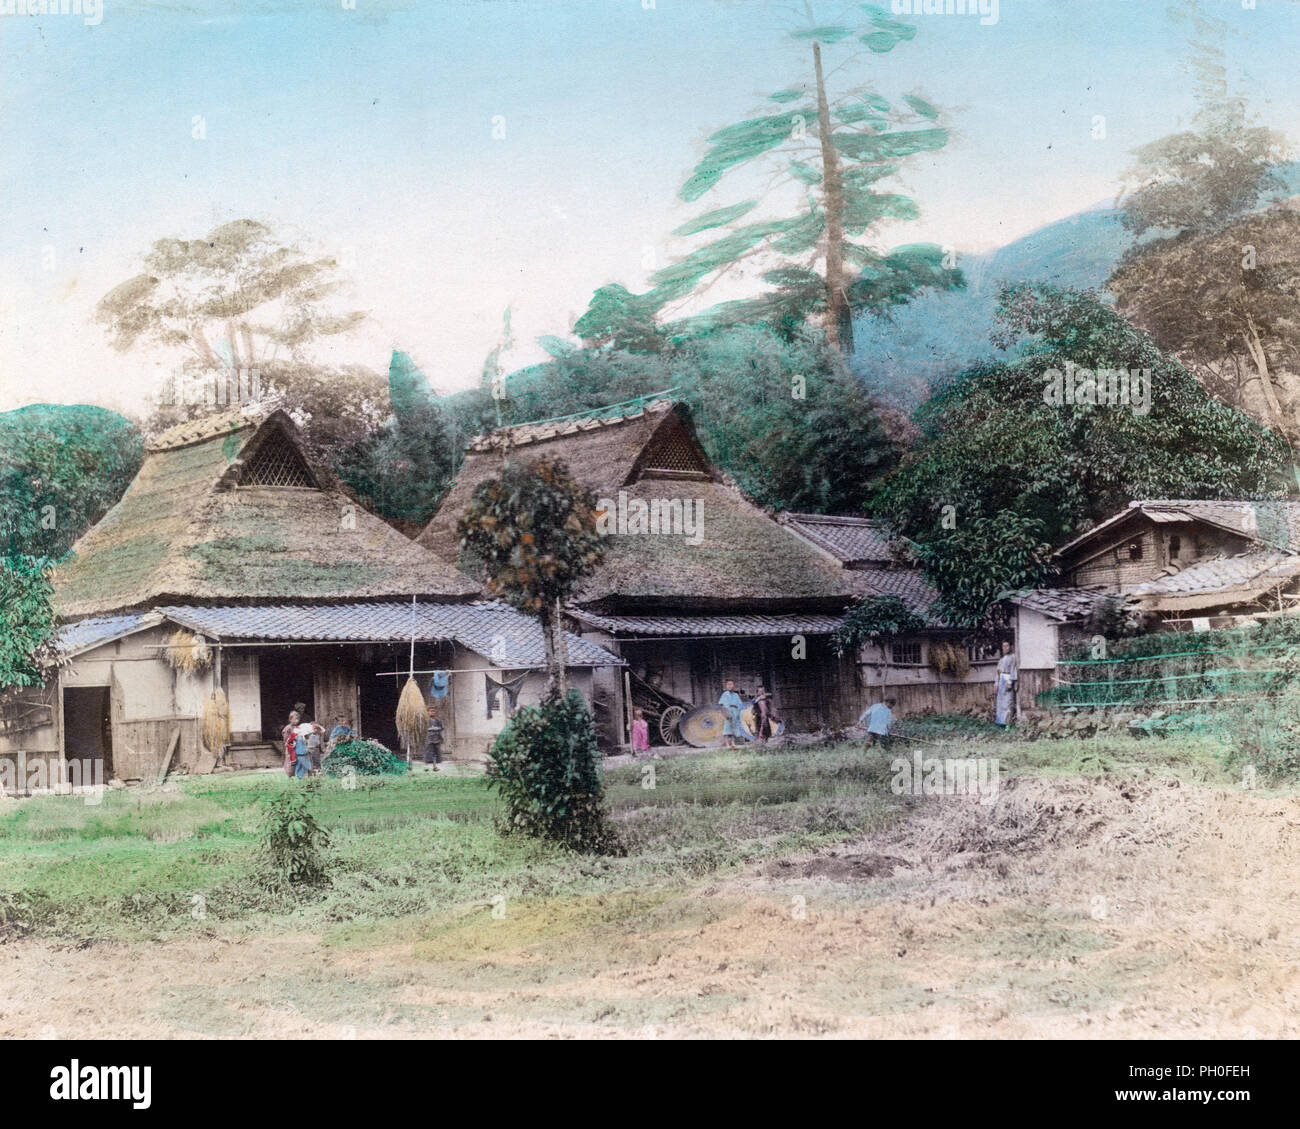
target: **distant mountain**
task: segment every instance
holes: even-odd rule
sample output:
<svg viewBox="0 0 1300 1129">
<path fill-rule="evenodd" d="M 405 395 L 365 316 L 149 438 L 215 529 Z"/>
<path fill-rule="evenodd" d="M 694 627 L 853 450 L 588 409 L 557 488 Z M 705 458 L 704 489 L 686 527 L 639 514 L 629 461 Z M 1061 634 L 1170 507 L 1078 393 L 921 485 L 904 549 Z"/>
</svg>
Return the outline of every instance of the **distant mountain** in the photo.
<svg viewBox="0 0 1300 1129">
<path fill-rule="evenodd" d="M 1109 201 L 1044 227 L 991 253 L 958 257 L 968 283 L 965 291 L 927 293 L 885 317 L 862 316 L 855 321 L 855 354 L 852 364 L 879 401 L 910 413 L 930 394 L 974 361 L 995 358 L 1002 354 L 990 341 L 997 295 L 1003 283 L 1037 281 L 1078 289 L 1101 288 L 1135 238 L 1121 226 L 1119 212 Z M 1295 207 L 1300 193 L 1300 161 L 1278 166 L 1283 187 L 1279 196 L 1292 198 L 1287 206 Z"/>
<path fill-rule="evenodd" d="M 881 401 L 910 413 L 933 391 L 976 360 L 996 358 L 1001 353 L 990 341 L 998 292 L 1006 282 L 1037 281 L 1078 289 L 1101 288 L 1134 237 L 1122 228 L 1116 208 L 1105 203 L 1049 225 L 990 253 L 958 258 L 967 282 L 966 290 L 925 294 L 885 317 L 865 316 L 856 320 L 854 367 Z"/>
</svg>

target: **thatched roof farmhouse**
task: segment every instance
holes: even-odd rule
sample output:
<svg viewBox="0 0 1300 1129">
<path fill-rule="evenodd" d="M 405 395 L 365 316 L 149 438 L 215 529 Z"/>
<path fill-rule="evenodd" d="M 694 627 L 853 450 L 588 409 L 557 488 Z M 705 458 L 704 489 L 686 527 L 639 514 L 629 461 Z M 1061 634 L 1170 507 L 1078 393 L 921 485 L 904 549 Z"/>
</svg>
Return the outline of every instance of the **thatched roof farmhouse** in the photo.
<svg viewBox="0 0 1300 1129">
<path fill-rule="evenodd" d="M 505 459 L 535 460 L 544 457 L 562 460 L 605 509 L 608 535 L 604 563 L 579 586 L 569 609 L 575 625 L 587 637 L 620 654 L 630 665 L 627 682 L 630 699 L 655 720 L 666 707 L 715 703 L 728 677 L 751 695 L 761 684 L 774 693 L 793 727 L 811 730 L 852 720 L 858 699 L 852 661 L 834 656 L 828 640 L 849 604 L 871 588 L 860 578 L 790 532 L 754 503 L 704 454 L 686 406 L 666 399 L 639 405 L 621 415 L 593 414 L 503 428 L 473 440 L 457 481 L 418 540 L 445 559 L 458 559 L 456 524 L 479 483 L 499 473 Z"/>
<path fill-rule="evenodd" d="M 356 501 L 327 468 L 309 462 L 294 423 L 283 411 L 258 420 L 235 411 L 180 425 L 151 443 L 139 473 L 119 503 L 75 544 L 75 560 L 55 573 L 56 604 L 61 615 L 72 618 L 174 602 L 283 599 L 306 600 L 423 596 L 452 601 L 473 599 L 479 589 L 448 563 L 423 550 Z"/>
<path fill-rule="evenodd" d="M 450 754 L 481 757 L 505 722 L 507 697 L 493 690 L 499 683 L 525 679 L 516 703 L 537 699 L 544 681 L 542 636 L 536 621 L 484 597 L 480 586 L 437 554 L 411 541 L 361 504 L 330 471 L 311 458 L 293 421 L 283 411 L 254 417 L 236 410 L 172 428 L 152 443 L 136 478 L 118 504 L 74 545 L 74 557 L 53 574 L 62 664 L 44 687 L 8 700 L 0 720 L 0 755 L 82 765 L 130 780 L 165 770 L 280 763 L 280 731 L 296 701 L 328 729 L 343 714 L 360 734 L 396 747 L 395 705 L 411 664 L 412 639 L 422 689 L 436 671 L 448 672 L 450 691 L 440 700 Z M 575 685 L 590 694 L 593 669 L 620 665 L 616 656 L 575 635 L 568 640 Z M 205 703 L 216 688 L 228 698 L 232 738 L 218 750 L 203 746 L 200 722 Z"/>
</svg>

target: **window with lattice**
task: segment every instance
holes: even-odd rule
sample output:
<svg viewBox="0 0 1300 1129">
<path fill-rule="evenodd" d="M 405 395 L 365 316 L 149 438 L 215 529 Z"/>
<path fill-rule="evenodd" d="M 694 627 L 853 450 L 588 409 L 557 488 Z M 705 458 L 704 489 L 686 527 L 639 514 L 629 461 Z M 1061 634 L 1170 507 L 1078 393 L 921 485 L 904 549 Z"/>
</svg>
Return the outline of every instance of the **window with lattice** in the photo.
<svg viewBox="0 0 1300 1129">
<path fill-rule="evenodd" d="M 895 665 L 920 665 L 922 661 L 922 655 L 921 642 L 917 640 L 897 640 L 890 643 L 890 662 Z"/>
<path fill-rule="evenodd" d="M 314 488 L 317 484 L 313 479 L 304 459 L 297 449 L 281 432 L 277 431 L 266 438 L 250 458 L 239 481 L 242 486 L 261 486 Z"/>
<path fill-rule="evenodd" d="M 707 477 L 707 468 L 696 447 L 684 429 L 675 428 L 660 432 L 643 461 L 643 473 L 648 474 L 658 473 Z"/>
</svg>

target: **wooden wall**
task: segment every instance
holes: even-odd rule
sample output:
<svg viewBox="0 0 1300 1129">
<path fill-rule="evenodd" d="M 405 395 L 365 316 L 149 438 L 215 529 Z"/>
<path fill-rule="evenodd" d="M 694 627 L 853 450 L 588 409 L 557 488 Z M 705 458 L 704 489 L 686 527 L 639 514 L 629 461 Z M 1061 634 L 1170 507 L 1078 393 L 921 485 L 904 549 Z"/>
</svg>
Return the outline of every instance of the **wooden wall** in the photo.
<svg viewBox="0 0 1300 1129">
<path fill-rule="evenodd" d="M 877 687 L 872 687 L 864 703 L 880 700 L 885 695 L 896 699 L 895 716 L 955 713 L 977 708 L 992 719 L 994 700 L 994 684 L 990 682 L 961 682 L 947 681 L 888 686 L 883 695 Z M 1034 708 L 1036 695 L 1051 687 L 1051 672 L 1041 670 L 1019 671 L 1019 704 L 1022 709 Z"/>
<path fill-rule="evenodd" d="M 810 732 L 824 726 L 844 726 L 856 718 L 860 694 L 851 658 L 842 659 L 832 653 L 827 637 L 810 635 L 797 642 L 788 636 L 770 637 L 623 640 L 617 646 L 635 674 L 665 693 L 694 706 L 716 703 L 727 679 L 733 680 L 744 698 L 752 696 L 760 684 L 774 695 L 777 713 L 793 731 Z"/>
</svg>

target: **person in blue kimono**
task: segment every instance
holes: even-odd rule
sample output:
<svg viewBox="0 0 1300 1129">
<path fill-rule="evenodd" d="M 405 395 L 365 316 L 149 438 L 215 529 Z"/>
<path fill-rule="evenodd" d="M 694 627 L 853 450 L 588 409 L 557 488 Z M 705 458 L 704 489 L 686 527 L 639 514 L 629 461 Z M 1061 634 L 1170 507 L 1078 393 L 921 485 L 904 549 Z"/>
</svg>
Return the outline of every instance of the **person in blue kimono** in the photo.
<svg viewBox="0 0 1300 1129">
<path fill-rule="evenodd" d="M 734 682 L 728 678 L 725 683 L 725 687 L 718 704 L 723 707 L 726 713 L 726 718 L 723 732 L 724 746 L 729 748 L 736 747 L 736 738 L 743 736 L 742 729 L 741 714 L 743 707 L 743 702 L 740 696 L 736 691 Z"/>
<path fill-rule="evenodd" d="M 312 723 L 304 722 L 297 727 L 295 741 L 295 767 L 294 774 L 296 778 L 301 779 L 307 776 L 312 769 L 308 741 L 314 730 Z"/>
<path fill-rule="evenodd" d="M 873 704 L 863 711 L 858 720 L 858 724 L 866 729 L 866 747 L 878 744 L 886 748 L 890 746 L 892 739 L 890 729 L 892 722 L 892 711 L 896 700 L 892 698 L 888 698 Z"/>
</svg>

